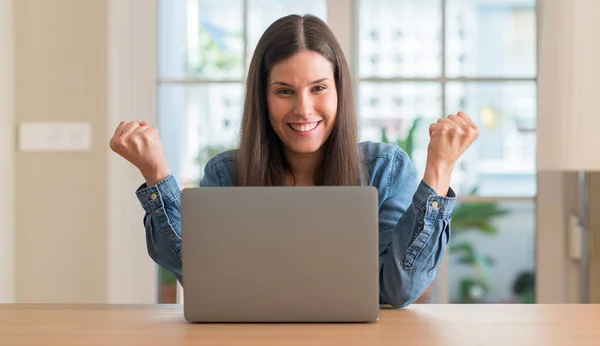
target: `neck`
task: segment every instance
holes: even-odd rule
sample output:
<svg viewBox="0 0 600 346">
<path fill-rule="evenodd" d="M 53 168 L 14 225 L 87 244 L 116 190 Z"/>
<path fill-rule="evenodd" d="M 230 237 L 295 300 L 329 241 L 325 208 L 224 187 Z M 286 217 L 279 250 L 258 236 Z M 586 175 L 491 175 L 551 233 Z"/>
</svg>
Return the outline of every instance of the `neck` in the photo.
<svg viewBox="0 0 600 346">
<path fill-rule="evenodd" d="M 314 153 L 302 154 L 294 153 L 284 148 L 285 159 L 289 167 L 291 176 L 286 181 L 286 185 L 307 186 L 316 185 L 316 173 L 323 160 L 323 154 L 322 149 Z"/>
</svg>

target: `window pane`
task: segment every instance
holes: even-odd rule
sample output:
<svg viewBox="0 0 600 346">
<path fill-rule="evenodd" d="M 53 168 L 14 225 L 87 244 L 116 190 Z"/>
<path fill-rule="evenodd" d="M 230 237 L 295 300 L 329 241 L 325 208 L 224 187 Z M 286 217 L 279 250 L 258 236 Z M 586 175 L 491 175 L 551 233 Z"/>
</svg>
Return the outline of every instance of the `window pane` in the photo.
<svg viewBox="0 0 600 346">
<path fill-rule="evenodd" d="M 535 82 L 505 82 L 501 83 L 473 82 L 467 83 L 451 82 L 446 85 L 447 113 L 454 113 L 460 110 L 467 112 L 480 128 L 480 137 L 461 159 L 458 172 L 454 177 L 453 185 L 463 194 L 469 193 L 476 187 L 478 194 L 497 196 L 534 196 L 536 192 L 536 171 L 535 167 L 536 139 L 536 116 L 537 112 L 536 87 Z"/>
<path fill-rule="evenodd" d="M 327 0 L 305 0 L 301 1 L 291 0 L 248 0 L 248 50 L 247 54 L 248 64 L 251 59 L 254 49 L 260 38 L 264 32 L 273 22 L 281 17 L 291 14 L 312 14 L 327 22 Z"/>
<path fill-rule="evenodd" d="M 378 77 L 382 78 L 397 77 L 439 77 L 441 73 L 442 59 L 441 27 L 442 21 L 441 0 L 359 0 L 358 32 L 359 46 L 359 78 Z"/>
<path fill-rule="evenodd" d="M 535 77 L 537 68 L 536 61 L 536 7 L 535 0 L 447 0 L 446 57 L 446 63 L 447 75 L 451 77 L 461 76 L 480 77 L 488 76 L 505 77 Z"/>
<path fill-rule="evenodd" d="M 159 126 L 161 135 L 173 173 L 180 183 L 197 183 L 202 176 L 204 167 L 209 158 L 222 151 L 235 147 L 237 143 L 242 112 L 243 87 L 241 83 L 232 83 L 228 84 L 207 84 L 194 86 L 172 85 L 162 85 L 159 90 Z"/>
<path fill-rule="evenodd" d="M 420 175 L 424 172 L 427 145 L 429 141 L 428 127 L 430 123 L 437 120 L 442 114 L 442 88 L 440 83 L 432 82 L 408 82 L 404 83 L 384 82 L 380 83 L 363 82 L 359 83 L 359 112 L 361 120 L 361 140 L 392 142 L 400 145 L 411 157 Z M 412 136 L 408 134 L 414 124 L 415 129 Z"/>
<path fill-rule="evenodd" d="M 536 210 L 534 201 L 503 201 L 501 202 L 479 202 L 456 204 L 452 220 L 452 241 L 450 245 L 449 280 L 450 302 L 455 303 L 534 303 L 535 243 L 535 224 Z"/>
<path fill-rule="evenodd" d="M 190 0 L 184 1 L 158 0 L 158 28 L 159 78 L 181 79 L 186 77 L 193 78 L 222 79 L 242 79 L 243 73 L 243 13 L 242 0 Z"/>
</svg>

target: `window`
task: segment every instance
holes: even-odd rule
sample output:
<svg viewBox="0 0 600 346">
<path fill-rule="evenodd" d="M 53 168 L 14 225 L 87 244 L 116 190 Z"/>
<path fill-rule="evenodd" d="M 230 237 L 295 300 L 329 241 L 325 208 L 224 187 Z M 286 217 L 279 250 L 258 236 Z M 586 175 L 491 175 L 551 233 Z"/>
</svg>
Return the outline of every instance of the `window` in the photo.
<svg viewBox="0 0 600 346">
<path fill-rule="evenodd" d="M 311 13 L 327 21 L 340 15 L 353 14 L 352 18 L 344 18 L 350 26 L 336 26 L 338 36 L 350 37 L 352 49 L 348 53 L 354 74 L 361 125 L 361 140 L 396 142 L 409 153 L 420 173 L 424 171 L 428 137 L 427 126 L 438 118 L 462 110 L 467 112 L 481 128 L 481 137 L 459 162 L 453 176 L 452 186 L 460 196 L 453 222 L 452 248 L 436 283 L 421 301 L 428 302 L 496 302 L 527 301 L 532 297 L 519 292 L 530 290 L 530 280 L 535 271 L 534 257 L 536 181 L 535 156 L 537 105 L 536 0 L 235 0 L 158 0 L 158 73 L 159 125 L 172 169 L 179 182 L 187 186 L 197 185 L 206 161 L 216 153 L 236 147 L 244 94 L 244 79 L 254 47 L 265 28 L 277 18 L 292 13 Z M 522 290 L 513 290 L 513 286 L 526 287 Z"/>
<path fill-rule="evenodd" d="M 359 0 L 358 25 L 359 66 L 358 71 L 360 113 L 363 119 L 363 139 L 381 140 L 382 128 L 388 137 L 404 137 L 414 123 L 418 128 L 414 140 L 413 158 L 420 171 L 424 170 L 428 133 L 424 128 L 439 117 L 462 110 L 467 112 L 481 128 L 481 138 L 461 161 L 452 186 L 461 194 L 469 194 L 476 188 L 479 195 L 496 196 L 535 196 L 535 186 L 536 62 L 535 2 L 531 0 L 428 0 L 424 1 L 402 0 Z"/>
</svg>

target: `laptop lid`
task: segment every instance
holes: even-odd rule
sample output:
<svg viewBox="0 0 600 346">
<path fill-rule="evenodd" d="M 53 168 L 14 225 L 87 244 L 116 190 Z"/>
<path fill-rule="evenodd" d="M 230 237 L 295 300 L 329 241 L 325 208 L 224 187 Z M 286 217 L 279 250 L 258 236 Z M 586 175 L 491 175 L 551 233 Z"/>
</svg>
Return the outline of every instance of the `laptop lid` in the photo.
<svg viewBox="0 0 600 346">
<path fill-rule="evenodd" d="M 378 191 L 372 187 L 203 187 L 183 190 L 181 199 L 184 302 L 184 315 L 189 322 L 367 322 L 377 320 L 379 313 L 378 211 Z"/>
</svg>

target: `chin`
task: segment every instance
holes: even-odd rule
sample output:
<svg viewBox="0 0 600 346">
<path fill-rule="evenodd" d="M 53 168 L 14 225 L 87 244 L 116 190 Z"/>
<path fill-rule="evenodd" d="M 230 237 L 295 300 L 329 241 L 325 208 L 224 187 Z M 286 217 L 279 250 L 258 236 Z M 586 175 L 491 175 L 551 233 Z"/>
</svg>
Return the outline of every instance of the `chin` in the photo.
<svg viewBox="0 0 600 346">
<path fill-rule="evenodd" d="M 318 152 L 321 149 L 322 145 L 320 141 L 312 143 L 284 143 L 288 149 L 289 150 L 294 153 L 299 154 L 310 154 Z"/>
</svg>

